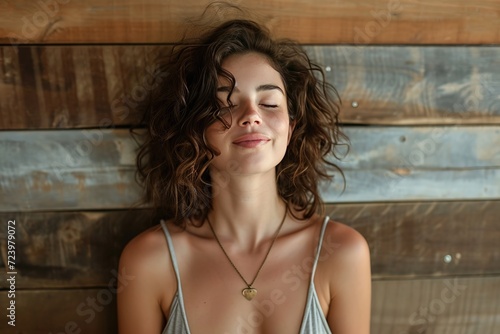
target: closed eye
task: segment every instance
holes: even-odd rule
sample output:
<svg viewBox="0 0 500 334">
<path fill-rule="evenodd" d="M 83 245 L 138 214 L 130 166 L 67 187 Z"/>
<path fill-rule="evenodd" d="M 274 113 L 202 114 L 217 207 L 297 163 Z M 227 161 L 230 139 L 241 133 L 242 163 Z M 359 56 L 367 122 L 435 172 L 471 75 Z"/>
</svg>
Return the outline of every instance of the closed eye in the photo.
<svg viewBox="0 0 500 334">
<path fill-rule="evenodd" d="M 277 105 L 263 104 L 261 105 L 267 108 L 276 108 L 279 106 Z"/>
</svg>

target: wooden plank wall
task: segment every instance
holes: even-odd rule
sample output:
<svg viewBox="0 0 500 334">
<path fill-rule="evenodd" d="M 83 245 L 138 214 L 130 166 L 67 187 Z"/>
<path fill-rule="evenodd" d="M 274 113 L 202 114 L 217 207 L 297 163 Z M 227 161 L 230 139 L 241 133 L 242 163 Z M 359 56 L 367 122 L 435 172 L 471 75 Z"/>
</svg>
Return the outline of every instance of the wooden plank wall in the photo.
<svg viewBox="0 0 500 334">
<path fill-rule="evenodd" d="M 341 163 L 348 183 L 343 193 L 341 179 L 322 186 L 330 216 L 359 230 L 367 238 L 371 250 L 373 279 L 372 334 L 500 333 L 500 179 L 500 4 L 497 0 L 417 2 L 411 0 L 301 1 L 255 1 L 244 4 L 278 36 L 298 39 L 325 70 L 328 80 L 337 88 L 343 102 L 342 123 L 351 140 L 351 151 Z M 133 182 L 135 143 L 128 130 L 139 119 L 134 108 L 146 95 L 151 77 L 162 76 L 153 60 L 160 51 L 169 47 L 204 9 L 208 1 L 74 1 L 66 0 L 22 1 L 0 0 L 0 260 L 6 269 L 0 276 L 0 305 L 4 311 L 8 305 L 7 244 L 8 220 L 16 220 L 16 327 L 9 326 L 3 315 L 0 324 L 1 333 L 116 333 L 115 282 L 134 278 L 116 271 L 119 254 L 126 243 L 135 235 L 158 221 L 147 208 L 135 206 L 141 190 Z"/>
</svg>

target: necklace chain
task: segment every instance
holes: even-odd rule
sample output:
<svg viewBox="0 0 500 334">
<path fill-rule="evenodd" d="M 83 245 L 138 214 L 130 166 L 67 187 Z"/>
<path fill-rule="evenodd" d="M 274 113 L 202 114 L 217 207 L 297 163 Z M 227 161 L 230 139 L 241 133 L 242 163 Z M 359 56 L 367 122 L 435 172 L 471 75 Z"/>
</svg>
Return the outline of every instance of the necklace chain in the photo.
<svg viewBox="0 0 500 334">
<path fill-rule="evenodd" d="M 238 274 L 243 281 L 244 281 L 248 288 L 252 288 L 252 286 L 259 274 L 277 238 L 282 227 L 286 217 L 287 210 L 285 207 L 285 213 L 281 222 L 274 236 L 271 244 L 259 268 L 252 281 L 248 283 L 240 272 L 235 265 L 225 250 L 216 234 L 210 221 L 207 215 L 207 221 L 212 232 L 218 244 L 228 260 L 234 269 Z"/>
</svg>

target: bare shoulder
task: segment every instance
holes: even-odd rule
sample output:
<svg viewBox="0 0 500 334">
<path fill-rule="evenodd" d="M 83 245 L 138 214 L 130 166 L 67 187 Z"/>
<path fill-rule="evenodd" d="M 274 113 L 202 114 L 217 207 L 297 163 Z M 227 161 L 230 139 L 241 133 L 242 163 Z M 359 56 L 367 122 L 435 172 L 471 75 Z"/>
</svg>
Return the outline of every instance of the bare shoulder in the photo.
<svg viewBox="0 0 500 334">
<path fill-rule="evenodd" d="M 361 278 L 365 280 L 370 279 L 370 253 L 368 244 L 365 238 L 355 229 L 345 224 L 330 219 L 325 231 L 321 256 L 321 270 L 326 276 L 330 286 L 331 295 L 335 295 L 335 291 L 347 284 Z"/>
<path fill-rule="evenodd" d="M 165 237 L 159 224 L 144 231 L 129 241 L 123 250 L 121 256 L 121 261 L 126 261 L 128 264 L 136 266 L 147 265 L 147 263 L 152 261 L 158 256 L 159 256 L 163 248 L 165 248 Z"/>
<path fill-rule="evenodd" d="M 167 280 L 176 279 L 169 263 L 169 252 L 164 233 L 160 225 L 156 225 L 144 231 L 132 239 L 124 248 L 120 257 L 120 268 L 132 273 L 139 280 L 143 283 L 152 283 Z"/>
<path fill-rule="evenodd" d="M 335 255 L 338 260 L 351 260 L 369 255 L 369 250 L 367 241 L 357 230 L 343 223 L 332 220 L 330 220 L 325 231 L 324 242 L 331 242 L 336 250 Z"/>
<path fill-rule="evenodd" d="M 167 242 L 161 226 L 157 225 L 146 230 L 131 240 L 125 247 L 121 254 L 119 266 L 119 274 L 123 277 L 127 277 L 127 280 L 119 280 L 117 293 L 118 326 L 120 334 L 145 333 L 159 333 L 164 325 L 164 315 L 170 306 L 166 301 L 170 301 L 176 288 L 175 279 L 175 274 L 170 263 Z"/>
<path fill-rule="evenodd" d="M 322 269 L 323 275 L 324 300 L 327 301 L 324 308 L 332 333 L 369 333 L 370 322 L 371 288 L 371 271 L 369 246 L 365 238 L 353 228 L 345 224 L 334 221 L 330 221 L 327 227 L 323 242 L 331 248 L 323 248 L 322 252 L 327 253 L 323 257 L 325 261 Z"/>
</svg>

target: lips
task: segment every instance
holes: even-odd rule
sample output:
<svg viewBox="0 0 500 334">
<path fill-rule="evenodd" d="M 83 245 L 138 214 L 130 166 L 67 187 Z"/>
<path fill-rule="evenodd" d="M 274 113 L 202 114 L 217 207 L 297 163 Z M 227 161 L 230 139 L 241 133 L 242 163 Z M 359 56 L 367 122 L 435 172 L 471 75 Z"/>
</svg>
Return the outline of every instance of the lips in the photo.
<svg viewBox="0 0 500 334">
<path fill-rule="evenodd" d="M 262 134 L 258 133 L 250 133 L 237 138 L 237 139 L 233 141 L 233 144 L 240 146 L 247 147 L 255 147 L 264 144 L 269 141 L 270 141 L 270 138 Z"/>
</svg>

